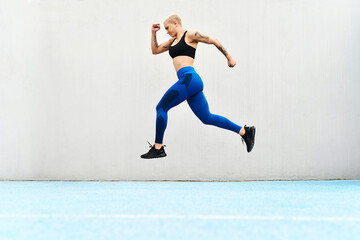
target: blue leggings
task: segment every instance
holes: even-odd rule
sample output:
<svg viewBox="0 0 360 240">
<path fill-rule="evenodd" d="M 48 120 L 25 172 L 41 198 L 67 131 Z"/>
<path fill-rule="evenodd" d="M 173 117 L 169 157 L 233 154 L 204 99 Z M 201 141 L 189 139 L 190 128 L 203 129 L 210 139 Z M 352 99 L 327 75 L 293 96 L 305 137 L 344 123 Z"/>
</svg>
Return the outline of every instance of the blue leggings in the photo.
<svg viewBox="0 0 360 240">
<path fill-rule="evenodd" d="M 204 124 L 211 125 L 230 130 L 238 134 L 241 128 L 242 127 L 235 124 L 226 118 L 221 116 L 210 113 L 208 104 L 203 92 L 203 83 L 200 77 L 196 72 L 193 67 L 185 67 L 180 69 L 177 73 L 179 79 L 164 95 L 156 107 L 157 112 L 156 125 L 156 134 L 155 143 L 162 144 L 165 130 L 167 125 L 167 114 L 170 109 L 176 106 L 185 100 L 186 100 L 194 113 Z"/>
</svg>

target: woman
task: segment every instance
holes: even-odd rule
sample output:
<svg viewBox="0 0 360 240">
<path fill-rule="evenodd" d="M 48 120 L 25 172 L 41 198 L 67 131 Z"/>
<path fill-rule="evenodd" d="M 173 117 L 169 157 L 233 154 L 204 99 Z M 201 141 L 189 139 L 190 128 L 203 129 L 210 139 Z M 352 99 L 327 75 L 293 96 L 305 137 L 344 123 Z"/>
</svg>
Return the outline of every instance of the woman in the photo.
<svg viewBox="0 0 360 240">
<path fill-rule="evenodd" d="M 169 54 L 173 59 L 173 63 L 179 80 L 167 91 L 157 106 L 156 131 L 155 145 L 150 145 L 151 149 L 147 153 L 140 156 L 147 159 L 152 158 L 166 157 L 163 144 L 163 138 L 167 123 L 167 112 L 173 107 L 186 100 L 194 113 L 204 124 L 213 125 L 222 128 L 230 130 L 240 135 L 247 146 L 247 151 L 250 152 L 254 146 L 255 134 L 255 127 L 250 127 L 246 126 L 242 127 L 221 116 L 215 115 L 210 113 L 208 104 L 203 92 L 203 83 L 200 77 L 195 71 L 193 67 L 196 49 L 199 42 L 215 45 L 227 58 L 229 67 L 234 67 L 237 63 L 227 52 L 218 40 L 204 35 L 194 31 L 185 31 L 182 25 L 179 15 L 173 15 L 165 20 L 164 25 L 167 32 L 172 38 L 168 41 L 158 45 L 156 37 L 156 33 L 160 28 L 160 24 L 152 24 L 152 33 L 151 46 L 153 54 L 159 54 L 169 50 Z"/>
</svg>

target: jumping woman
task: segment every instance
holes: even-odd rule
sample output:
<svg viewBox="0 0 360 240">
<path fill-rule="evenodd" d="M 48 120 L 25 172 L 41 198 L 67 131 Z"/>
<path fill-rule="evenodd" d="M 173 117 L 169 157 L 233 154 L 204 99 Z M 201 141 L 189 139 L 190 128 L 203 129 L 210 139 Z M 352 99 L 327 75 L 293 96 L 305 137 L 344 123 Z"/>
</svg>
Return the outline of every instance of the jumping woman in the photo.
<svg viewBox="0 0 360 240">
<path fill-rule="evenodd" d="M 204 124 L 212 125 L 235 132 L 242 137 L 242 141 L 246 143 L 247 151 L 250 152 L 254 146 L 255 136 L 255 127 L 239 126 L 224 117 L 210 113 L 208 104 L 203 92 L 203 84 L 202 80 L 193 67 L 196 49 L 199 42 L 215 45 L 224 55 L 227 59 L 229 67 L 234 67 L 237 63 L 224 48 L 219 41 L 215 39 L 195 31 L 185 31 L 182 25 L 179 15 L 172 15 L 165 20 L 164 25 L 167 32 L 172 38 L 166 42 L 158 45 L 156 36 L 156 32 L 160 29 L 160 24 L 152 24 L 152 31 L 151 46 L 153 54 L 159 54 L 168 51 L 173 60 L 173 64 L 175 68 L 179 80 L 166 92 L 156 107 L 157 114 L 156 121 L 156 130 L 155 145 L 150 145 L 151 149 L 140 157 L 147 159 L 165 157 L 166 155 L 163 144 L 164 133 L 167 125 L 167 114 L 169 110 L 186 100 L 194 113 Z"/>
</svg>

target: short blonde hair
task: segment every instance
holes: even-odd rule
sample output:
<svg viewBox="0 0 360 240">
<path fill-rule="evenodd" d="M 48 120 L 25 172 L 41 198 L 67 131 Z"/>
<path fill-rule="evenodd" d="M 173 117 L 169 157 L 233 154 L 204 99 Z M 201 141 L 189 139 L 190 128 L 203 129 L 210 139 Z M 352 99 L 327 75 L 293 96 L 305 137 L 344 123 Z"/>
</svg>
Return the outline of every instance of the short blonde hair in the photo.
<svg viewBox="0 0 360 240">
<path fill-rule="evenodd" d="M 170 16 L 164 21 L 166 22 L 170 22 L 175 23 L 173 22 L 178 22 L 180 26 L 182 26 L 182 22 L 180 17 L 176 14 Z"/>
</svg>

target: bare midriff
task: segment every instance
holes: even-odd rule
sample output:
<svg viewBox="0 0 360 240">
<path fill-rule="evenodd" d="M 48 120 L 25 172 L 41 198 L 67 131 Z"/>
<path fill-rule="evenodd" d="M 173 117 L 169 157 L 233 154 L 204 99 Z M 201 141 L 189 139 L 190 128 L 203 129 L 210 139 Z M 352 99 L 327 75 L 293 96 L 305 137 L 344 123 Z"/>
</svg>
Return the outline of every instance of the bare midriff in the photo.
<svg viewBox="0 0 360 240">
<path fill-rule="evenodd" d="M 194 59 L 190 57 L 186 56 L 178 56 L 174 58 L 173 59 L 173 64 L 175 68 L 176 72 L 178 72 L 181 68 L 185 67 L 190 66 L 192 67 L 194 62 Z"/>
</svg>

